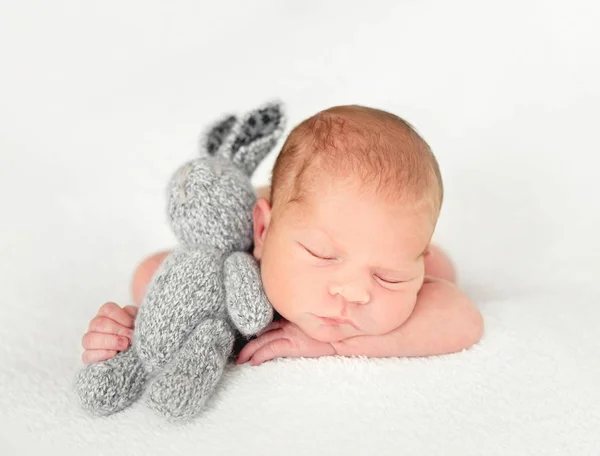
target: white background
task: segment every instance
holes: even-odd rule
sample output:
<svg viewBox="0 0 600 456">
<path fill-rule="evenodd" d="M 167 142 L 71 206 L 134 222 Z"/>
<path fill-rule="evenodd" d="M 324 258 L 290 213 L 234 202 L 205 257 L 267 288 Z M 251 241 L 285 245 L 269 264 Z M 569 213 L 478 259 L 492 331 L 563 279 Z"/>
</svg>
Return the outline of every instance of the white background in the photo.
<svg viewBox="0 0 600 456">
<path fill-rule="evenodd" d="M 598 357 L 600 214 L 598 171 L 600 104 L 600 5 L 593 1 L 370 1 L 74 2 L 2 1 L 0 5 L 0 443 L 11 455 L 24 449 L 52 448 L 77 454 L 142 453 L 172 449 L 186 453 L 249 452 L 257 442 L 269 442 L 266 454 L 327 451 L 396 453 L 402 450 L 431 454 L 599 454 L 600 371 Z M 197 152 L 199 136 L 208 123 L 227 112 L 243 112 L 275 97 L 286 102 L 290 128 L 306 117 L 330 105 L 359 103 L 393 111 L 415 125 L 436 152 L 445 182 L 446 198 L 436 238 L 456 261 L 462 286 L 476 299 L 486 319 L 486 337 L 469 355 L 427 360 L 298 360 L 275 362 L 261 369 L 234 369 L 210 416 L 186 431 L 164 429 L 142 406 L 109 420 L 93 420 L 79 410 L 68 385 L 80 365 L 80 340 L 89 320 L 105 300 L 129 304 L 131 273 L 145 254 L 173 245 L 174 239 L 166 224 L 164 188 L 174 169 Z M 453 389 L 452 401 L 441 393 L 447 375 L 458 375 L 465 389 Z M 274 154 L 260 167 L 255 183 L 267 183 Z M 323 375 L 312 380 L 286 377 L 286 372 Z M 308 398 L 323 398 L 329 394 L 317 414 Z M 365 379 L 376 370 L 375 386 Z M 356 383 L 346 382 L 358 368 Z M 343 382 L 331 389 L 332 378 Z"/>
</svg>

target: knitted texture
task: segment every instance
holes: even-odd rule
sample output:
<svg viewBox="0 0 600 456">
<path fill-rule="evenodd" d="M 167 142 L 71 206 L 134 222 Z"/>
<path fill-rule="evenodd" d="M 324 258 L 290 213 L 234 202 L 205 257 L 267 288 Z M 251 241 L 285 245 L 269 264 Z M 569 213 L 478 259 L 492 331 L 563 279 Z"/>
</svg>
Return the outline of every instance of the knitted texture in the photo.
<svg viewBox="0 0 600 456">
<path fill-rule="evenodd" d="M 222 304 L 225 297 L 222 274 L 224 257 L 222 252 L 205 249 L 190 249 L 180 248 L 166 258 L 161 270 L 155 276 L 149 286 L 135 321 L 133 343 L 146 370 L 150 373 L 165 366 L 181 348 L 184 342 L 195 328 L 206 318 L 227 319 L 226 309 Z"/>
<path fill-rule="evenodd" d="M 167 212 L 169 222 L 180 244 L 165 260 L 152 278 L 135 320 L 134 336 L 131 347 L 109 360 L 85 366 L 76 377 L 75 388 L 83 408 L 97 415 L 108 415 L 123 410 L 143 396 L 148 406 L 169 420 L 188 420 L 198 415 L 219 381 L 232 351 L 236 330 L 245 336 L 255 335 L 273 320 L 273 309 L 263 290 L 257 261 L 246 252 L 252 245 L 252 210 L 257 198 L 250 180 L 256 168 L 275 145 L 283 132 L 285 120 L 281 104 L 271 103 L 250 112 L 240 119 L 230 115 L 218 121 L 208 130 L 202 143 L 200 156 L 177 169 L 167 187 Z"/>
<path fill-rule="evenodd" d="M 119 353 L 113 358 L 103 362 L 92 364 L 80 371 L 77 380 L 77 390 L 82 407 L 95 414 L 105 416 L 127 407 L 137 400 L 142 394 L 147 375 L 135 351 L 131 347 L 124 351 Z"/>
<path fill-rule="evenodd" d="M 256 334 L 273 320 L 273 308 L 269 304 L 262 285 L 259 268 L 254 258 L 250 254 L 243 252 L 235 252 L 228 257 L 225 262 L 225 286 L 228 311 L 231 319 L 234 324 L 244 336 L 250 336 Z"/>
</svg>

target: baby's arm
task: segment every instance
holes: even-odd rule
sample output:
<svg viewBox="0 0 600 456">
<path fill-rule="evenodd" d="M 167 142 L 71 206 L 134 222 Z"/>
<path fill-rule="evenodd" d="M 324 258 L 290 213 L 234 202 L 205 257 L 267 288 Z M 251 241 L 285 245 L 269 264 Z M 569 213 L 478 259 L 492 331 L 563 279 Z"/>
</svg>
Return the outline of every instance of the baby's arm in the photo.
<svg viewBox="0 0 600 456">
<path fill-rule="evenodd" d="M 407 321 L 397 329 L 381 336 L 356 336 L 337 342 L 323 342 L 312 339 L 296 325 L 288 321 L 276 321 L 263 333 L 246 345 L 239 354 L 237 363 L 244 363 L 250 361 L 252 365 L 258 365 L 266 361 L 279 357 L 316 357 L 336 355 L 378 357 L 410 357 L 439 355 L 453 353 L 469 347 L 479 341 L 483 332 L 483 319 L 472 301 L 451 282 L 441 279 L 427 279 L 420 292 L 413 312 Z"/>
<path fill-rule="evenodd" d="M 332 343 L 333 347 L 338 355 L 347 356 L 392 357 L 415 357 L 447 354 L 460 351 L 477 343 L 483 335 L 483 318 L 473 302 L 454 284 L 443 279 L 431 278 L 426 280 L 419 293 L 413 312 L 406 322 L 394 331 L 381 336 L 358 336 Z"/>
</svg>

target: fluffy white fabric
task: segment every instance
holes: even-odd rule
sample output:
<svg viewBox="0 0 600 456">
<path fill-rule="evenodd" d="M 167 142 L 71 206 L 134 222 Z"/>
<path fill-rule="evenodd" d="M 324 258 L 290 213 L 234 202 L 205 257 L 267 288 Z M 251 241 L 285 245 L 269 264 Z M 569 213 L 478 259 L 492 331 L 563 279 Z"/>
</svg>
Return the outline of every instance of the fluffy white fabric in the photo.
<svg viewBox="0 0 600 456">
<path fill-rule="evenodd" d="M 599 268 L 600 237 L 598 106 L 600 102 L 600 5 L 595 1 L 411 2 L 227 1 L 221 2 L 1 2 L 0 7 L 0 280 L 0 453 L 121 454 L 243 454 L 600 455 Z M 105 300 L 128 304 L 131 273 L 144 256 L 175 241 L 166 224 L 164 189 L 171 172 L 196 152 L 198 134 L 208 123 L 223 112 L 247 110 L 275 96 L 285 100 L 292 125 L 318 110 L 334 104 L 357 103 L 383 107 L 405 117 L 425 136 L 438 156 L 446 184 L 446 200 L 436 237 L 457 262 L 462 286 L 476 299 L 485 318 L 486 333 L 480 345 L 460 354 L 426 359 L 359 359 L 279 360 L 257 367 L 232 367 L 205 415 L 186 427 L 169 426 L 141 404 L 108 419 L 89 418 L 79 407 L 70 386 L 80 364 L 80 340 L 92 316 Z M 267 182 L 274 156 L 258 171 L 257 184 Z"/>
</svg>

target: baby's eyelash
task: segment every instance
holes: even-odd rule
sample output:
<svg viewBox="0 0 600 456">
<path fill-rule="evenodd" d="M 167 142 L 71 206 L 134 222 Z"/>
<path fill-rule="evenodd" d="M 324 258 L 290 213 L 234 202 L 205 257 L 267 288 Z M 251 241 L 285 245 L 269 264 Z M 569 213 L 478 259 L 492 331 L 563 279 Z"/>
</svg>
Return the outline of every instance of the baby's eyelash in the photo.
<svg viewBox="0 0 600 456">
<path fill-rule="evenodd" d="M 315 253 L 308 248 L 302 244 L 300 244 L 307 252 L 316 258 L 324 260 L 332 260 L 336 259 L 332 257 L 327 257 L 319 255 Z"/>
<path fill-rule="evenodd" d="M 386 283 L 389 284 L 399 284 L 407 282 L 405 281 L 400 280 L 398 281 L 387 280 L 377 275 L 374 276 L 381 281 Z"/>
</svg>

